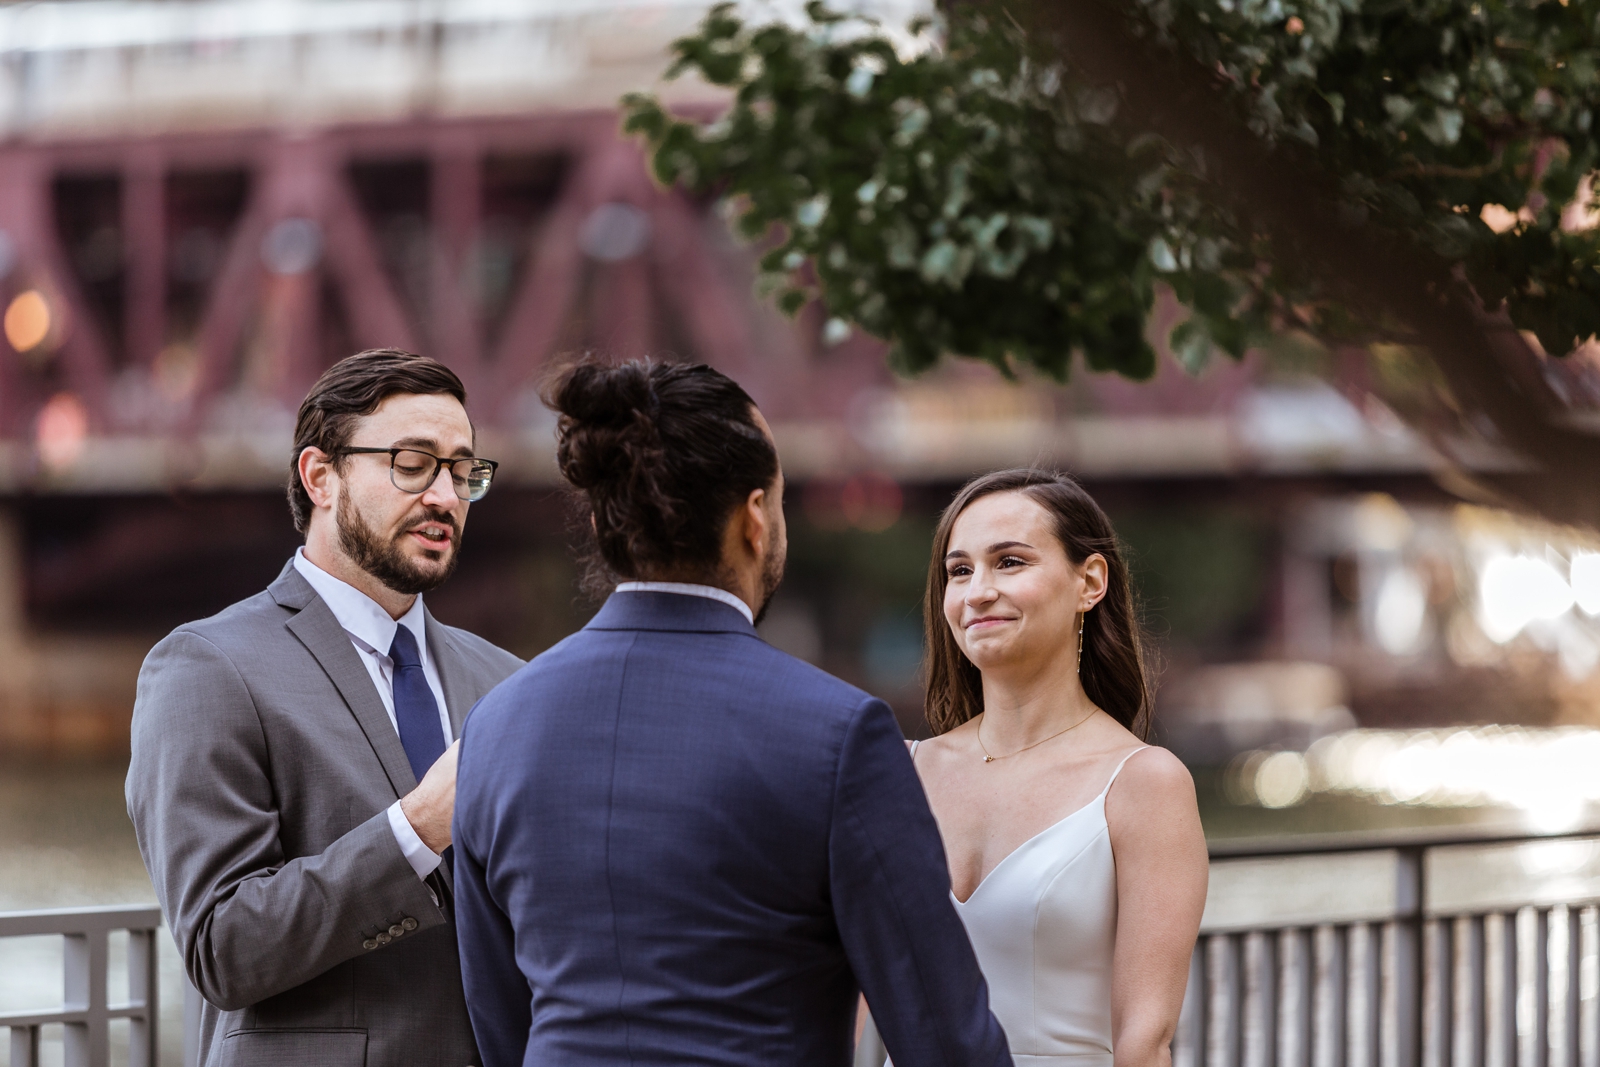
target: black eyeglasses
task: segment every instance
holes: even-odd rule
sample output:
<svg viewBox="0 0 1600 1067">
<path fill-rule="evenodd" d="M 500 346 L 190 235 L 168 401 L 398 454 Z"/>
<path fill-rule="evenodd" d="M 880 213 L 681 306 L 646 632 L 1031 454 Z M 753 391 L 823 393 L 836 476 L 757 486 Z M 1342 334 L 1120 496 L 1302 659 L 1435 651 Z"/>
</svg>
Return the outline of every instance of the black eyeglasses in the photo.
<svg viewBox="0 0 1600 1067">
<path fill-rule="evenodd" d="M 388 454 L 391 458 L 391 482 L 401 491 L 414 494 L 423 493 L 433 484 L 442 468 L 449 467 L 454 491 L 459 498 L 470 502 L 480 500 L 488 491 L 498 465 L 496 461 L 476 457 L 462 458 L 444 458 L 414 449 L 398 448 L 347 447 L 337 450 L 336 455 L 363 454 Z"/>
</svg>

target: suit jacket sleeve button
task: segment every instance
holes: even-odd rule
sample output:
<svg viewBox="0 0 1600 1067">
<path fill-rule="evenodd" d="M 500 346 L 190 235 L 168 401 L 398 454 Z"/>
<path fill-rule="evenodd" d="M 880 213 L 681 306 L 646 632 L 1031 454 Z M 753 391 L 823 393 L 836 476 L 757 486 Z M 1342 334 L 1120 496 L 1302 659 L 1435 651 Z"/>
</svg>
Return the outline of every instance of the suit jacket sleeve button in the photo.
<svg viewBox="0 0 1600 1067">
<path fill-rule="evenodd" d="M 386 932 L 380 932 L 375 939 L 380 945 L 386 945 L 392 942 L 393 938 Z"/>
<path fill-rule="evenodd" d="M 407 932 L 415 931 L 419 925 L 417 920 L 412 917 L 405 917 L 400 924 L 403 929 Z"/>
<path fill-rule="evenodd" d="M 378 941 L 374 939 L 368 939 L 363 942 L 363 948 L 370 951 L 376 949 L 378 946 Z"/>
<path fill-rule="evenodd" d="M 401 924 L 396 924 L 389 927 L 388 932 L 391 936 L 397 938 L 403 935 L 405 930 Z"/>
</svg>

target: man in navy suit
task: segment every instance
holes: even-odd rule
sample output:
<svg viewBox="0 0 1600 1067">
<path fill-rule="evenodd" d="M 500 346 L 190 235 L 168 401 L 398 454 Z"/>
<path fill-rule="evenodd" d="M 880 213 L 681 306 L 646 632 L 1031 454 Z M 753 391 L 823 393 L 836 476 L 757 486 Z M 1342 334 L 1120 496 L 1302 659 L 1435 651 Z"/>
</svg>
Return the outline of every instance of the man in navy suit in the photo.
<svg viewBox="0 0 1600 1067">
<path fill-rule="evenodd" d="M 781 578 L 786 546 L 780 469 L 769 428 L 742 388 L 710 367 L 641 363 L 576 366 L 555 381 L 546 400 L 558 413 L 558 462 L 565 477 L 588 497 L 602 573 L 622 580 L 592 622 L 515 674 L 480 702 L 462 732 L 454 829 L 457 918 L 468 1006 L 485 1067 L 616 1064 L 841 1067 L 851 1059 L 858 990 L 863 991 L 896 1067 L 1012 1067 L 1004 1035 L 988 1008 L 986 987 L 955 910 L 941 842 L 895 721 L 883 702 L 763 643 L 753 625 Z"/>
</svg>

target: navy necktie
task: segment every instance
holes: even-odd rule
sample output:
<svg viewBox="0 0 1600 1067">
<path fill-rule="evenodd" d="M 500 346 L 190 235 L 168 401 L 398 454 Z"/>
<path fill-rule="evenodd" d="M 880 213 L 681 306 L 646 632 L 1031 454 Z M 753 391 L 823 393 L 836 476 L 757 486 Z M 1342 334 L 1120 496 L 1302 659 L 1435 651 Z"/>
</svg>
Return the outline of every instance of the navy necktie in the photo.
<svg viewBox="0 0 1600 1067">
<path fill-rule="evenodd" d="M 446 747 L 438 706 L 424 672 L 416 639 L 406 626 L 399 624 L 389 654 L 393 663 L 393 693 L 395 717 L 401 741 L 416 779 L 420 782 L 427 771 L 444 752 Z"/>
</svg>

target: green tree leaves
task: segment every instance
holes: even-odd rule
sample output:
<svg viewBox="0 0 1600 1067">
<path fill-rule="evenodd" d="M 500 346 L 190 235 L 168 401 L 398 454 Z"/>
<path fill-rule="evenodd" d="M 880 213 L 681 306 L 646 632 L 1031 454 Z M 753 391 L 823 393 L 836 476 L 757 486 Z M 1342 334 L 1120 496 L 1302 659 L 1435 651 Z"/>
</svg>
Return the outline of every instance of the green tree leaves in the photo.
<svg viewBox="0 0 1600 1067">
<path fill-rule="evenodd" d="M 1029 37 L 1007 16 L 962 4 L 940 28 L 924 22 L 899 35 L 811 3 L 807 26 L 745 25 L 727 5 L 712 10 L 696 35 L 677 41 L 673 74 L 691 70 L 734 93 L 728 112 L 710 124 L 678 119 L 647 95 L 628 97 L 626 129 L 647 139 L 659 179 L 731 197 L 742 234 L 767 242 L 760 284 L 788 313 L 820 298 L 836 338 L 849 322 L 891 342 L 897 366 L 917 372 L 949 353 L 981 359 L 1008 371 L 1023 363 L 1064 378 L 1076 352 L 1093 368 L 1144 378 L 1155 366 L 1144 328 L 1158 282 L 1170 286 L 1191 313 L 1169 340 L 1182 362 L 1197 371 L 1216 348 L 1235 356 L 1281 329 L 1308 329 L 1325 337 L 1384 336 L 1387 328 L 1336 304 L 1318 277 L 1314 250 L 1279 248 L 1222 206 L 1199 154 L 1118 121 L 1118 94 L 1076 78 L 1047 39 Z M 1216 86 L 1260 138 L 1308 149 L 1343 183 L 1353 224 L 1380 225 L 1455 262 L 1491 307 L 1500 301 L 1554 353 L 1600 328 L 1600 248 L 1593 232 L 1563 233 L 1559 213 L 1600 158 L 1590 131 L 1600 100 L 1600 0 L 1127 0 L 1131 19 L 1217 72 Z M 1522 212 L 1517 225 L 1498 233 L 1481 220 L 1485 204 Z"/>
</svg>

